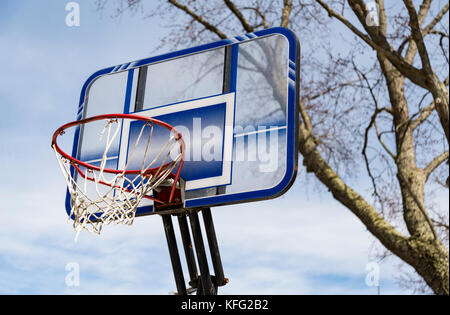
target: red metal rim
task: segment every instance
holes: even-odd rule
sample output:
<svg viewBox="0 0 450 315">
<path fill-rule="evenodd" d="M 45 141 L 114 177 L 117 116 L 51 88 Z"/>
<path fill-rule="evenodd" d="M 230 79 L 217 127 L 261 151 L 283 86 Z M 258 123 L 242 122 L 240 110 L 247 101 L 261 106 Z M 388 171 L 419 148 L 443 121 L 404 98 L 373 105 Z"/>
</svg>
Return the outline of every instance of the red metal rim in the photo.
<svg viewBox="0 0 450 315">
<path fill-rule="evenodd" d="M 57 129 L 54 133 L 52 139 L 52 145 L 58 153 L 72 163 L 80 165 L 88 169 L 100 171 L 99 167 L 90 164 L 79 160 L 63 151 L 59 146 L 57 142 L 57 137 L 63 134 L 66 129 L 84 124 L 104 119 L 128 119 L 145 121 L 165 128 L 175 133 L 178 138 L 176 139 L 180 144 L 180 149 L 182 156 L 179 167 L 184 163 L 184 157 L 185 145 L 181 133 L 170 125 L 162 121 L 155 119 L 143 116 L 131 114 L 105 114 L 67 123 Z M 127 174 L 140 174 L 142 170 L 128 170 L 124 172 L 123 170 L 111 169 L 106 168 L 102 171 L 109 173 L 116 174 L 122 173 Z M 147 170 L 147 173 L 151 173 L 158 170 L 162 167 L 160 166 Z M 163 164 L 162 168 L 169 166 L 173 161 Z"/>
</svg>

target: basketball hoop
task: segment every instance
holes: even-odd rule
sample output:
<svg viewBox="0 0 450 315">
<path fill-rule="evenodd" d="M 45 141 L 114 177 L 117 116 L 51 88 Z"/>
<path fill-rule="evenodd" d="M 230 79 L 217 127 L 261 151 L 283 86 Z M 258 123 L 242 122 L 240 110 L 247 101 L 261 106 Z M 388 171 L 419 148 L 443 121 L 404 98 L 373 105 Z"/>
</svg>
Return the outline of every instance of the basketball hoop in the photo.
<svg viewBox="0 0 450 315">
<path fill-rule="evenodd" d="M 68 123 L 55 130 L 52 139 L 52 147 L 55 153 L 58 163 L 65 178 L 71 198 L 71 209 L 70 214 L 76 234 L 75 240 L 83 229 L 100 234 L 103 225 L 112 223 L 132 225 L 135 217 L 136 209 L 143 198 L 151 200 L 157 205 L 174 205 L 182 203 L 177 192 L 180 188 L 180 172 L 184 162 L 185 145 L 181 134 L 170 125 L 161 121 L 143 116 L 128 114 L 106 114 Z M 94 161 L 84 162 L 64 152 L 58 145 L 57 140 L 58 136 L 62 136 L 68 128 L 89 124 L 98 121 L 103 121 L 104 124 L 94 124 L 103 127 L 99 133 L 99 142 L 105 141 L 105 147 L 101 158 Z M 108 162 L 112 159 L 110 151 L 118 144 L 124 120 L 139 121 L 143 122 L 142 127 L 134 143 L 129 144 L 126 164 L 119 170 L 119 162 L 116 169 L 106 167 Z M 165 128 L 168 134 L 167 142 L 162 144 L 158 142 L 151 147 L 151 140 L 156 128 Z M 127 169 L 132 160 L 140 162 L 141 168 L 131 170 Z M 164 190 L 163 198 L 158 198 L 159 194 L 155 197 L 152 192 Z M 144 152 L 137 152 L 136 148 L 140 142 Z M 150 148 L 154 155 L 150 156 Z"/>
</svg>

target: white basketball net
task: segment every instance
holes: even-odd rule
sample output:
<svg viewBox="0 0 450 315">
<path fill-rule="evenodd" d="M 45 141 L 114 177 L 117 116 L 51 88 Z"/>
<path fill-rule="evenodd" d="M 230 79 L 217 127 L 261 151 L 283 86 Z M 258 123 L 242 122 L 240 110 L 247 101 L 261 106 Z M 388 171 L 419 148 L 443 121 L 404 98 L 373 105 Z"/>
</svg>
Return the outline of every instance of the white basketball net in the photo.
<svg viewBox="0 0 450 315">
<path fill-rule="evenodd" d="M 139 141 L 146 141 L 144 157 L 142 156 L 142 166 L 140 174 L 125 175 L 129 161 L 120 173 L 114 174 L 104 171 L 108 157 L 108 152 L 121 129 L 118 119 L 107 119 L 106 124 L 99 136 L 99 142 L 106 135 L 106 141 L 105 150 L 100 162 L 99 170 L 90 169 L 80 172 L 80 167 L 59 154 L 53 146 L 59 165 L 66 181 L 71 198 L 71 209 L 69 220 L 73 219 L 73 226 L 76 232 L 75 242 L 83 229 L 93 233 L 100 234 L 103 226 L 111 223 L 131 225 L 134 220 L 137 207 L 142 199 L 166 179 L 183 158 L 181 149 L 174 159 L 170 153 L 183 141 L 172 132 L 168 140 L 151 162 L 146 162 L 154 127 L 152 123 L 144 124 L 134 144 L 130 149 L 127 160 L 131 161 Z M 150 128 L 148 139 L 141 139 L 146 128 Z M 161 166 L 150 174 L 146 172 L 150 169 L 154 169 L 157 161 Z M 117 125 L 114 131 L 112 128 L 113 123 Z M 73 172 L 70 171 L 73 164 Z"/>
</svg>

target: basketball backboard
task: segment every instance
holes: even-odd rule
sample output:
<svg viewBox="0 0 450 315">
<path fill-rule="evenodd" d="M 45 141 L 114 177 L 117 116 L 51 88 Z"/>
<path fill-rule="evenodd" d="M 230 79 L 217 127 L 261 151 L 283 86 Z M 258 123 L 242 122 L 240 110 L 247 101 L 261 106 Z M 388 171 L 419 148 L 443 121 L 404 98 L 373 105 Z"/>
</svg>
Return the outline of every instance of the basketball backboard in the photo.
<svg viewBox="0 0 450 315">
<path fill-rule="evenodd" d="M 294 34 L 285 28 L 272 28 L 245 35 L 103 69 L 90 76 L 82 88 L 76 120 L 104 114 L 136 114 L 161 120 L 173 126 L 181 133 L 186 144 L 186 155 L 180 176 L 184 180 L 183 207 L 189 208 L 230 204 L 273 198 L 285 192 L 294 181 L 297 169 L 298 88 L 299 80 L 299 44 Z M 142 122 L 126 120 L 122 124 L 120 134 L 109 152 L 107 163 L 118 170 L 124 165 L 143 162 L 129 160 L 127 154 L 130 145 L 142 126 Z M 102 158 L 104 146 L 98 147 L 98 135 L 87 125 L 76 128 L 72 156 L 87 163 L 94 164 Z M 137 209 L 136 216 L 154 213 L 152 200 L 144 200 Z M 71 198 L 67 193 L 66 208 L 70 214 Z"/>
</svg>

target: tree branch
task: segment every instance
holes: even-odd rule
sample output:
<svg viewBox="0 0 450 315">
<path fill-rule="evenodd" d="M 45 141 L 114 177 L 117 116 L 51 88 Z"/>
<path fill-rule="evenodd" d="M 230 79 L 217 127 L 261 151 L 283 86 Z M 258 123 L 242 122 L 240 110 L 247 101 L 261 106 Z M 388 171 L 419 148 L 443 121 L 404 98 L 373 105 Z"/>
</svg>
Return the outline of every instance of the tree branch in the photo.
<svg viewBox="0 0 450 315">
<path fill-rule="evenodd" d="M 346 26 L 356 35 L 369 45 L 373 49 L 377 51 L 380 55 L 384 56 L 403 74 L 416 84 L 424 88 L 428 87 L 423 79 L 422 71 L 408 63 L 390 46 L 385 37 L 376 35 L 376 40 L 380 43 L 377 43 L 368 36 L 364 34 L 346 19 L 332 9 L 325 3 L 321 0 L 316 0 L 328 13 L 330 17 L 334 17 L 344 24 Z M 362 24 L 366 27 L 365 18 L 366 16 L 358 3 L 358 9 L 353 1 L 349 0 L 350 5 Z M 372 33 L 374 36 L 375 32 Z"/>
<path fill-rule="evenodd" d="M 269 28 L 268 27 L 266 20 L 266 16 L 260 11 L 258 7 L 245 7 L 242 9 L 247 10 L 252 10 L 261 18 L 262 22 L 259 24 L 254 26 L 254 28 L 257 28 L 261 26 L 265 29 Z"/>
<path fill-rule="evenodd" d="M 384 149 L 393 159 L 395 162 L 397 159 L 397 155 L 392 152 L 387 146 L 382 139 L 382 135 L 379 132 L 377 124 L 375 119 L 373 126 L 374 124 L 376 134 L 379 141 L 381 145 Z"/>
<path fill-rule="evenodd" d="M 340 88 L 350 86 L 359 81 L 353 80 L 355 81 L 349 81 L 337 84 L 333 86 L 328 86 L 325 90 L 321 91 L 318 93 L 308 97 L 305 97 L 305 100 L 309 101 L 308 102 L 316 99 L 323 96 L 328 94 Z"/>
<path fill-rule="evenodd" d="M 422 34 L 423 32 L 423 36 L 427 35 L 441 20 L 448 11 L 449 9 L 449 2 L 446 3 L 446 4 L 440 11 L 427 26 L 423 29 Z"/>
<path fill-rule="evenodd" d="M 428 11 L 431 0 L 424 0 L 418 15 L 416 14 L 414 6 L 412 4 L 412 0 L 403 0 L 409 13 L 413 39 L 417 46 L 422 62 L 422 70 L 416 68 L 395 51 L 393 51 L 385 36 L 379 34 L 376 29 L 367 25 L 365 20 L 368 13 L 364 0 L 348 0 L 353 11 L 357 16 L 360 22 L 371 37 L 370 42 L 375 43 L 377 51 L 382 56 L 386 57 L 389 61 L 398 71 L 415 84 L 431 92 L 436 103 L 436 109 L 438 113 L 442 127 L 446 135 L 447 142 L 450 142 L 448 89 L 442 83 L 432 69 L 426 47 L 421 33 L 420 26 Z M 319 2 L 324 2 L 321 0 L 316 0 Z"/>
<path fill-rule="evenodd" d="M 409 14 L 410 19 L 409 26 L 411 27 L 412 37 L 416 43 L 420 58 L 422 62 L 422 67 L 427 75 L 433 75 L 433 72 L 426 47 L 424 42 L 420 24 L 419 18 L 416 12 L 414 5 L 411 0 L 403 0 Z M 424 1 L 421 7 L 425 7 L 427 1 Z M 429 4 L 426 5 L 429 7 Z"/>
<path fill-rule="evenodd" d="M 356 67 L 357 66 L 353 63 L 354 70 L 360 75 L 361 75 L 363 79 L 366 83 L 370 93 L 372 99 L 375 105 L 375 110 L 370 121 L 369 125 L 366 129 L 365 136 L 365 140 L 363 150 L 362 152 L 366 161 L 366 166 L 371 176 L 366 155 L 366 152 L 365 152 L 368 139 L 368 133 L 371 127 L 374 126 L 376 131 L 377 137 L 380 143 L 387 153 L 396 161 L 396 155 L 391 152 L 384 143 L 381 138 L 381 134 L 378 132 L 378 128 L 376 123 L 376 119 L 378 114 L 384 111 L 388 113 L 393 114 L 391 109 L 383 107 L 384 108 L 379 108 L 377 99 L 373 90 L 366 75 Z"/>
<path fill-rule="evenodd" d="M 449 231 L 449 224 L 443 220 L 439 221 L 434 219 L 431 219 L 432 222 L 436 227 L 441 228 L 447 231 L 448 234 Z"/>
<path fill-rule="evenodd" d="M 420 112 L 419 116 L 411 122 L 411 126 L 410 126 L 413 130 L 415 129 L 425 121 L 433 112 L 435 108 L 435 102 L 433 101 L 427 106 L 423 108 Z"/>
<path fill-rule="evenodd" d="M 382 34 L 386 35 L 387 27 L 386 15 L 384 3 L 384 0 L 377 0 L 377 3 L 379 7 L 379 26 L 382 33 Z"/>
<path fill-rule="evenodd" d="M 449 159 L 449 152 L 448 150 L 435 157 L 423 170 L 424 172 L 427 180 L 434 170 L 438 167 L 444 162 Z"/>
<path fill-rule="evenodd" d="M 446 53 L 446 49 L 444 48 L 443 39 L 449 37 L 449 35 L 442 32 L 434 31 L 430 31 L 430 34 L 436 34 L 440 35 L 440 39 L 439 43 L 442 53 L 442 54 L 446 60 L 447 64 L 449 64 L 449 58 Z M 446 78 L 447 82 L 446 85 L 448 85 L 448 77 Z"/>
<path fill-rule="evenodd" d="M 250 33 L 254 31 L 254 28 L 248 22 L 243 15 L 231 0 L 224 0 L 225 3 L 230 10 L 238 19 L 246 32 Z"/>
<path fill-rule="evenodd" d="M 287 27 L 289 22 L 289 18 L 292 10 L 292 0 L 285 0 L 283 1 L 284 5 L 282 11 L 281 19 L 281 23 L 280 26 L 283 27 Z"/>
<path fill-rule="evenodd" d="M 425 206 L 414 192 L 409 182 L 403 174 L 400 168 L 398 168 L 398 172 L 397 174 L 399 178 L 399 180 L 403 182 L 407 189 L 409 193 L 418 207 L 420 212 L 421 212 L 425 221 L 429 227 L 433 236 L 434 241 L 439 242 L 439 238 L 436 232 L 435 228 L 430 219 L 426 210 Z"/>
<path fill-rule="evenodd" d="M 313 130 L 310 118 L 308 113 L 307 113 L 305 105 L 303 101 L 301 100 L 299 100 L 299 108 L 300 114 L 304 123 L 306 128 L 313 138 L 314 138 L 313 134 Z"/>
<path fill-rule="evenodd" d="M 400 45 L 397 51 L 401 56 L 404 47 L 409 41 L 410 43 L 407 52 L 405 55 L 405 60 L 411 64 L 417 51 L 417 48 L 414 42 L 411 42 L 412 36 L 407 36 L 404 40 Z M 447 3 L 435 17 L 422 31 L 422 36 L 424 37 L 432 32 L 434 27 L 443 17 L 447 12 L 449 8 L 449 3 Z M 421 6 L 419 13 L 419 21 L 424 18 L 425 7 Z M 422 24 L 423 21 L 419 23 Z"/>
<path fill-rule="evenodd" d="M 375 178 L 372 173 L 370 168 L 370 164 L 366 153 L 368 142 L 369 134 L 370 130 L 375 123 L 378 114 L 387 109 L 383 108 L 379 109 L 377 105 L 376 105 L 375 110 L 371 118 L 368 126 L 365 131 L 364 136 L 364 142 L 362 151 L 362 155 L 363 155 L 366 167 L 366 169 L 371 180 L 374 191 L 374 194 L 378 199 L 382 207 L 382 211 L 384 209 L 381 196 L 379 194 L 377 190 L 376 181 L 375 183 Z"/>
<path fill-rule="evenodd" d="M 201 24 L 208 30 L 216 34 L 219 38 L 224 39 L 228 38 L 228 37 L 217 28 L 213 25 L 207 21 L 201 16 L 198 15 L 189 8 L 188 6 L 180 4 L 178 1 L 174 0 L 168 0 L 169 4 L 170 3 L 190 16 L 196 21 Z"/>
<path fill-rule="evenodd" d="M 299 130 L 299 149 L 304 158 L 303 163 L 306 167 L 308 172 L 313 172 L 317 177 L 330 191 L 335 199 L 345 206 L 356 215 L 373 235 L 379 239 L 384 246 L 399 256 L 407 259 L 408 243 L 407 238 L 400 233 L 391 225 L 360 195 L 344 183 L 340 177 L 331 168 L 323 159 L 318 151 L 312 134 L 306 129 L 304 124 L 301 124 Z"/>
</svg>

